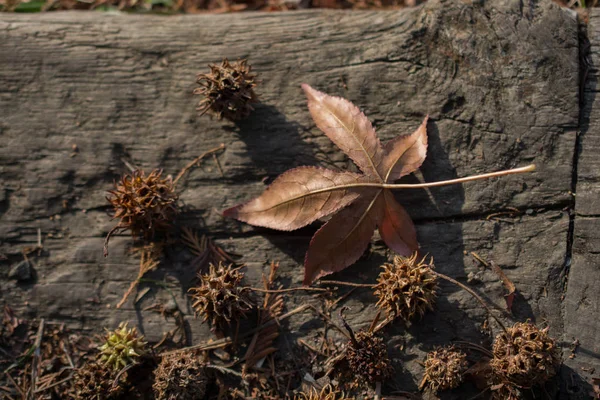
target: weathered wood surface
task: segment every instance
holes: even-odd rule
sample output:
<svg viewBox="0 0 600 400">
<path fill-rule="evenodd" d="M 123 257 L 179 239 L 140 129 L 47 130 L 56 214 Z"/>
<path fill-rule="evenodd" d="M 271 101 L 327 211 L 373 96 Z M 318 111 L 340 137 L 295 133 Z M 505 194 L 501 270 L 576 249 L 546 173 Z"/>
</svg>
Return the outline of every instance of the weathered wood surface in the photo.
<svg viewBox="0 0 600 400">
<path fill-rule="evenodd" d="M 584 247 L 585 231 L 593 244 L 594 212 L 586 214 L 578 200 L 571 272 L 580 274 L 590 285 L 588 290 L 569 281 L 565 302 L 565 283 L 568 271 L 574 152 L 579 123 L 579 53 L 578 24 L 574 15 L 550 2 L 487 1 L 475 6 L 459 1 L 431 1 L 421 8 L 390 12 L 339 12 L 325 11 L 165 17 L 84 13 L 56 13 L 31 16 L 0 14 L 0 236 L 2 301 L 23 315 L 67 322 L 71 327 L 96 332 L 126 319 L 136 323 L 154 342 L 173 326 L 156 313 L 142 310 L 156 301 L 169 301 L 169 293 L 155 288 L 135 306 L 132 297 L 122 310 L 113 309 L 137 273 L 137 259 L 128 252 L 132 240 L 126 236 L 113 239 L 109 258 L 102 258 L 102 239 L 112 226 L 105 197 L 106 191 L 127 168 L 123 159 L 145 169 L 162 168 L 173 175 L 201 152 L 225 142 L 226 149 L 220 157 L 223 177 L 211 159 L 192 171 L 180 187 L 186 210 L 179 222 L 209 235 L 225 248 L 242 256 L 249 284 L 258 285 L 269 259 L 281 261 L 280 280 L 287 286 L 301 285 L 303 256 L 315 227 L 285 234 L 224 220 L 217 211 L 260 194 L 266 182 L 293 166 L 309 164 L 337 168 L 354 168 L 312 123 L 299 85 L 303 82 L 353 101 L 373 120 L 382 139 L 410 132 L 429 114 L 429 155 L 416 179 L 431 181 L 534 163 L 540 168 L 532 174 L 437 189 L 397 193 L 416 222 L 421 247 L 434 256 L 438 270 L 463 281 L 471 274 L 473 287 L 502 310 L 504 289 L 497 276 L 474 261 L 471 251 L 502 266 L 521 293 L 514 305 L 514 318 L 550 324 L 552 335 L 568 340 L 586 328 L 587 364 L 600 368 L 592 324 L 598 322 L 598 292 L 590 281 L 595 250 Z M 461 339 L 490 345 L 490 335 L 480 332 L 487 315 L 470 296 L 443 283 L 436 310 L 409 329 L 397 324 L 387 335 L 399 373 L 383 390 L 415 390 L 421 373 L 420 358 L 435 345 Z M 194 75 L 225 56 L 231 59 L 248 57 L 263 81 L 258 91 L 262 101 L 249 120 L 236 124 L 197 117 Z M 168 250 L 167 262 L 151 277 L 173 281 L 179 305 L 187 310 L 194 344 L 209 337 L 209 329 L 193 318 L 184 297 L 194 272 L 190 268 L 192 257 L 181 245 Z M 374 282 L 378 266 L 390 256 L 376 239 L 371 255 L 334 278 Z M 9 270 L 22 260 L 21 249 L 37 244 L 37 229 L 42 231 L 44 253 L 32 259 L 36 277 L 27 283 L 8 278 Z M 288 357 L 303 350 L 294 344 L 298 337 L 313 337 L 322 324 L 318 318 L 306 313 L 289 319 Z M 357 328 L 367 326 L 374 313 L 374 301 L 368 290 L 359 290 L 343 304 L 351 306 L 350 323 Z M 286 309 L 316 299 L 302 292 L 286 297 Z M 593 148 L 598 144 L 590 130 L 582 138 L 591 153 L 579 165 L 595 162 Z M 578 296 L 587 296 L 589 314 L 573 308 Z M 521 213 L 488 219 L 487 215 L 515 207 Z M 595 174 L 580 168 L 580 183 Z M 561 396 L 575 396 L 566 380 Z M 591 195 L 596 181 L 589 179 Z M 571 374 L 582 373 L 574 365 Z"/>
<path fill-rule="evenodd" d="M 600 62 L 600 10 L 593 9 L 587 31 L 590 47 L 582 45 L 582 70 L 586 75 L 582 93 L 583 97 L 577 154 L 576 207 L 575 205 L 571 258 L 566 261 L 570 264 L 564 311 L 565 330 L 564 343 L 579 343 L 575 358 L 566 358 L 566 364 L 573 369 L 564 369 L 566 382 L 577 382 L 577 372 L 585 378 L 598 375 L 600 368 L 600 302 L 598 297 L 600 293 L 600 259 L 599 255 L 600 233 L 600 204 L 599 200 L 600 188 L 600 159 L 598 153 L 600 146 L 600 121 L 597 111 L 600 101 L 597 97 L 598 69 Z M 576 393 L 580 393 L 587 386 L 575 384 L 566 388 Z"/>
</svg>

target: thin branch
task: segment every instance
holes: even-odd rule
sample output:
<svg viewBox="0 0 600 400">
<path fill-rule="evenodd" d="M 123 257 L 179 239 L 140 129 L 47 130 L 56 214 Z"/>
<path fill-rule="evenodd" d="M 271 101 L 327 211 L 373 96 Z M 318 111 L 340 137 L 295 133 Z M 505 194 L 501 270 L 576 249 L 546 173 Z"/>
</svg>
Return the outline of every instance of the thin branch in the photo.
<svg viewBox="0 0 600 400">
<path fill-rule="evenodd" d="M 375 284 L 364 284 L 348 282 L 332 280 L 321 280 L 316 282 L 316 283 L 326 285 L 338 285 L 354 287 L 365 287 L 372 288 L 376 286 Z"/>
<path fill-rule="evenodd" d="M 212 154 L 225 148 L 225 144 L 222 143 L 221 145 L 215 148 L 209 150 L 203 153 L 195 159 L 186 165 L 179 173 L 175 179 L 174 179 L 173 183 L 175 186 L 178 182 L 183 176 L 188 171 L 195 165 L 205 157 L 208 155 Z"/>
<path fill-rule="evenodd" d="M 233 343 L 234 339 L 230 337 L 226 337 L 215 341 L 204 343 L 175 350 L 163 353 L 159 356 L 163 357 L 186 351 L 197 350 L 206 350 L 219 348 L 227 345 Z M 262 325 L 240 335 L 239 340 L 250 336 L 266 327 L 276 324 L 311 307 L 309 304 L 304 304 L 287 313 L 282 315 L 278 319 L 273 319 Z"/>
<path fill-rule="evenodd" d="M 249 289 L 253 291 L 265 293 L 283 293 L 297 291 L 305 291 L 326 292 L 330 290 L 328 289 L 321 288 L 301 287 L 293 288 L 279 289 L 275 289 L 271 290 L 256 288 L 249 287 L 246 289 Z"/>
<path fill-rule="evenodd" d="M 491 358 L 493 358 L 493 353 L 484 347 L 474 343 L 463 341 L 456 341 L 452 343 L 457 345 L 475 350 L 481 352 L 481 353 L 486 355 Z"/>
<path fill-rule="evenodd" d="M 107 257 L 108 255 L 108 246 L 111 236 L 118 230 L 123 228 L 119 225 L 118 225 L 113 228 L 109 232 L 106 237 L 104 242 L 103 253 L 104 257 Z"/>
<path fill-rule="evenodd" d="M 496 321 L 501 327 L 506 333 L 507 330 L 503 323 L 500 320 L 500 319 L 493 314 L 491 309 L 483 299 L 475 292 L 467 286 L 448 276 L 443 274 L 436 271 L 431 270 L 432 273 L 438 277 L 448 281 L 458 286 L 472 295 L 475 299 L 479 301 L 480 303 Z"/>
<path fill-rule="evenodd" d="M 51 384 L 45 387 L 41 388 L 38 389 L 33 392 L 36 394 L 42 392 L 57 386 L 66 382 L 67 382 L 73 378 L 74 374 L 75 373 L 71 373 L 69 376 L 61 380 Z"/>
</svg>

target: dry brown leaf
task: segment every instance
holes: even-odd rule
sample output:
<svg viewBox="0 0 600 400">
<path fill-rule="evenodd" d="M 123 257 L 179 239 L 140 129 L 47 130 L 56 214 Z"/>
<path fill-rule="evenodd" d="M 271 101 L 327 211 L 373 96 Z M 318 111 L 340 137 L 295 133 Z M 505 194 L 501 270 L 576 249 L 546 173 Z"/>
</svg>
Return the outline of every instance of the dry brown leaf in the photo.
<svg viewBox="0 0 600 400">
<path fill-rule="evenodd" d="M 320 277 L 343 269 L 355 262 L 362 254 L 368 245 L 375 229 L 379 227 L 383 239 L 390 248 L 402 255 L 408 256 L 418 249 L 415 229 L 408 214 L 396 201 L 392 193 L 381 186 L 413 171 L 420 166 L 425 157 L 427 144 L 426 129 L 427 118 L 414 134 L 392 140 L 387 146 L 382 146 L 369 120 L 357 107 L 345 99 L 329 96 L 304 84 L 303 88 L 308 99 L 309 110 L 318 127 L 343 151 L 356 163 L 364 175 L 312 167 L 302 167 L 290 170 L 278 177 L 262 195 L 252 201 L 224 211 L 224 215 L 255 225 L 282 230 L 293 230 L 305 226 L 318 219 L 341 210 L 314 235 L 305 258 L 305 284 L 310 284 Z"/>
<path fill-rule="evenodd" d="M 415 228 L 408 214 L 396 200 L 391 189 L 439 186 L 535 170 L 533 165 L 517 169 L 441 182 L 407 185 L 393 185 L 393 181 L 413 172 L 424 162 L 427 149 L 427 116 L 414 133 L 396 138 L 382 146 L 369 120 L 356 106 L 344 99 L 327 95 L 303 84 L 310 112 L 318 127 L 345 153 L 356 163 L 364 175 L 347 172 L 338 172 L 316 167 L 300 167 L 286 172 L 276 179 L 258 198 L 224 211 L 224 215 L 254 225 L 283 230 L 292 230 L 300 228 L 330 214 L 337 212 L 313 237 L 306 255 L 304 284 L 310 284 L 320 277 L 343 269 L 355 262 L 367 247 L 375 229 L 379 229 L 382 238 L 387 246 L 399 254 L 408 257 L 419 249 Z"/>
<path fill-rule="evenodd" d="M 503 270 L 499 266 L 493 262 L 490 262 L 491 267 L 494 272 L 499 276 L 508 292 L 504 297 L 506 302 L 507 310 L 511 313 L 514 299 L 516 295 L 516 287 L 505 274 Z"/>
</svg>

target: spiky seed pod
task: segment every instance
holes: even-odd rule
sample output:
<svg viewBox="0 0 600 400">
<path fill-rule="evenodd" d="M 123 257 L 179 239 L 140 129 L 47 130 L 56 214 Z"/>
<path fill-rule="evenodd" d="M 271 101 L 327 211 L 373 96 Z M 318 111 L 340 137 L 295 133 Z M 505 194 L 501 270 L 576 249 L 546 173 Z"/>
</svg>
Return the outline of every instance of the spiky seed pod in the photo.
<svg viewBox="0 0 600 400">
<path fill-rule="evenodd" d="M 251 67 L 246 59 L 231 63 L 225 58 L 220 65 L 209 65 L 211 72 L 207 74 L 199 74 L 197 78 L 197 83 L 202 86 L 194 90 L 194 94 L 205 96 L 198 104 L 198 110 L 203 114 L 208 111 L 215 115 L 220 121 L 223 117 L 232 121 L 242 119 L 248 117 L 253 109 L 251 103 L 259 102 L 254 90 L 257 84 L 256 75 L 251 72 Z"/>
<path fill-rule="evenodd" d="M 180 352 L 170 356 L 163 357 L 160 363 L 154 372 L 155 377 L 153 388 L 157 400 L 186 400 L 203 399 L 209 382 L 203 363 L 196 357 L 192 354 L 187 352 Z"/>
<path fill-rule="evenodd" d="M 236 268 L 231 265 L 224 264 L 220 262 L 217 266 L 210 264 L 208 273 L 200 276 L 200 281 L 199 286 L 190 289 L 191 296 L 193 301 L 192 305 L 195 310 L 197 315 L 202 315 L 205 321 L 209 321 L 215 329 L 222 330 L 233 321 L 237 321 L 242 317 L 251 309 L 253 305 L 249 295 L 249 289 L 240 287 L 244 274 L 240 271 L 240 267 Z"/>
<path fill-rule="evenodd" d="M 107 199 L 114 208 L 114 219 L 119 219 L 118 228 L 130 230 L 134 236 L 142 236 L 147 239 L 151 239 L 156 231 L 164 230 L 170 226 L 177 212 L 177 204 L 178 199 L 172 177 L 162 178 L 162 171 L 156 169 L 147 175 L 141 170 L 136 170 L 131 175 L 127 174 L 115 185 L 115 189 L 109 192 Z"/>
<path fill-rule="evenodd" d="M 330 385 L 327 385 L 320 390 L 320 391 L 314 388 L 311 388 L 308 393 L 300 393 L 294 397 L 294 400 L 355 400 L 352 398 L 348 397 L 347 398 L 343 392 L 337 391 Z"/>
<path fill-rule="evenodd" d="M 114 370 L 119 370 L 134 362 L 136 358 L 140 357 L 146 353 L 146 343 L 143 339 L 143 336 L 139 335 L 135 327 L 128 329 L 127 323 L 121 323 L 117 329 L 113 331 L 108 331 L 105 338 L 105 343 L 99 349 L 101 353 L 101 361 Z"/>
<path fill-rule="evenodd" d="M 81 400 L 117 400 L 123 393 L 123 387 L 125 375 L 121 376 L 119 382 L 113 386 L 114 381 L 116 378 L 116 373 L 107 366 L 99 362 L 90 362 L 77 370 L 74 376 L 73 389 L 75 398 Z"/>
<path fill-rule="evenodd" d="M 431 270 L 433 269 L 433 260 L 426 264 L 424 257 L 420 262 L 417 262 L 417 252 L 409 258 L 396 256 L 392 264 L 387 263 L 381 266 L 383 270 L 379 275 L 374 295 L 378 297 L 377 306 L 394 318 L 400 318 L 406 321 L 414 320 L 423 316 L 427 309 L 433 310 L 433 304 L 435 300 L 437 285 L 437 281 Z"/>
<path fill-rule="evenodd" d="M 347 346 L 347 360 L 350 368 L 357 378 L 357 380 L 362 380 L 369 383 L 382 382 L 392 374 L 393 370 L 388 354 L 386 345 L 381 337 L 375 336 L 372 332 L 366 331 L 358 331 L 349 342 Z"/>
<path fill-rule="evenodd" d="M 456 388 L 462 381 L 464 372 L 467 370 L 468 365 L 465 353 L 456 349 L 452 346 L 440 348 L 428 353 L 424 364 L 425 370 L 423 379 L 421 385 L 421 389 L 426 385 L 434 392 Z"/>
<path fill-rule="evenodd" d="M 518 323 L 497 336 L 493 345 L 493 358 L 490 362 L 494 381 L 525 389 L 530 388 L 535 385 L 543 383 L 555 375 L 560 362 L 555 340 L 548 335 L 548 328 L 540 329 L 527 321 L 526 323 Z"/>
</svg>

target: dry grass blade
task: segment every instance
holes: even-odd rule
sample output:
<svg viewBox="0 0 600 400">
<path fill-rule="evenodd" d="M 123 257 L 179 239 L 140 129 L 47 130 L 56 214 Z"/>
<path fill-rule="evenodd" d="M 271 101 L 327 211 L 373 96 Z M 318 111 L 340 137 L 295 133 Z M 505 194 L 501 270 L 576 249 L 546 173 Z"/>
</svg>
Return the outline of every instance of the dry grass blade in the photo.
<svg viewBox="0 0 600 400">
<path fill-rule="evenodd" d="M 244 357 L 246 361 L 243 367 L 242 374 L 246 375 L 250 369 L 256 366 L 268 355 L 278 351 L 272 344 L 279 335 L 279 328 L 278 324 L 268 325 L 264 326 L 271 321 L 277 321 L 277 318 L 281 316 L 284 306 L 284 301 L 282 293 L 274 293 L 266 292 L 261 310 L 260 311 L 258 324 L 265 327 L 256 332 L 252 340 Z M 279 262 L 271 262 L 269 277 L 265 278 L 263 275 L 264 286 L 267 291 L 272 289 L 275 278 L 276 272 L 279 266 Z"/>
<path fill-rule="evenodd" d="M 508 312 L 512 311 L 512 306 L 514 299 L 516 295 L 516 288 L 512 281 L 508 278 L 502 269 L 496 264 L 494 262 L 490 262 L 491 267 L 494 272 L 499 276 L 508 292 L 505 296 L 504 295 Z"/>
</svg>

